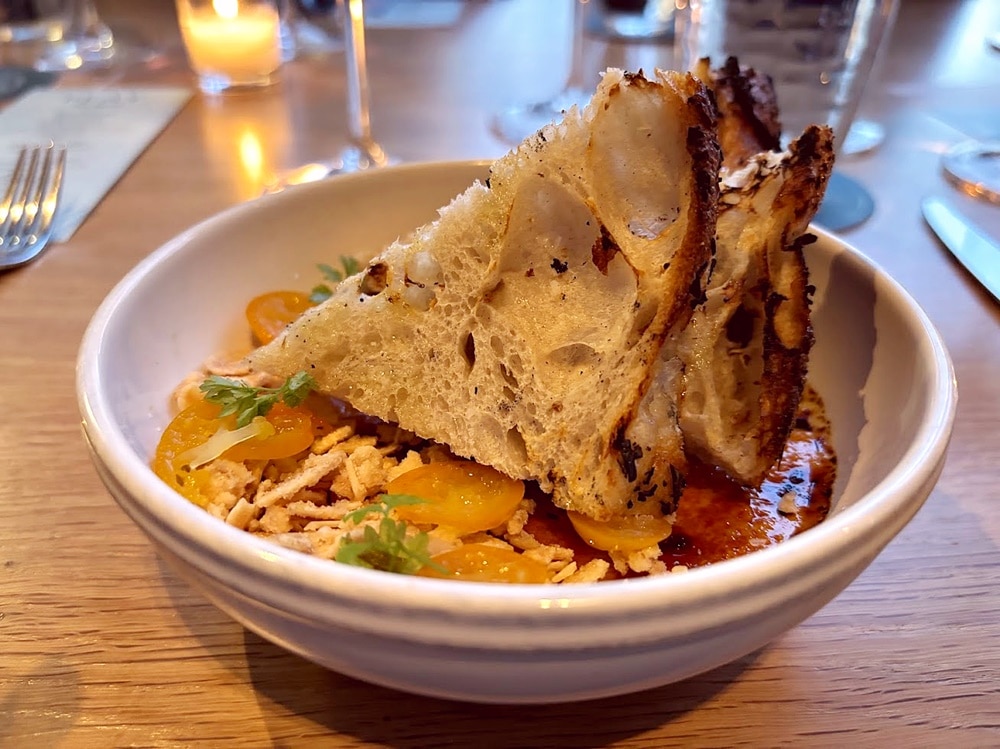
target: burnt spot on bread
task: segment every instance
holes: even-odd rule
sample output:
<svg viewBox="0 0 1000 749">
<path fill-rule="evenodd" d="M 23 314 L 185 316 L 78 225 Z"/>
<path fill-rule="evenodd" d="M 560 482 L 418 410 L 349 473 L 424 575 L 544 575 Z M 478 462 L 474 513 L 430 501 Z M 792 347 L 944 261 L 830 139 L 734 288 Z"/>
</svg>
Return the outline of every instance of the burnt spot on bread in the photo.
<svg viewBox="0 0 1000 749">
<path fill-rule="evenodd" d="M 614 239 L 604 224 L 600 225 L 600 233 L 593 246 L 591 252 L 592 260 L 594 264 L 603 275 L 607 276 L 607 272 L 609 264 L 617 253 L 621 252 L 621 248 Z"/>
<path fill-rule="evenodd" d="M 625 71 L 623 75 L 624 81 L 631 86 L 641 88 L 657 88 L 661 85 L 654 81 L 647 79 L 642 68 L 634 72 Z"/>
<path fill-rule="evenodd" d="M 359 290 L 363 295 L 372 296 L 379 294 L 384 291 L 388 284 L 388 275 L 389 269 L 387 264 L 382 262 L 372 263 L 366 270 L 360 282 Z"/>
<path fill-rule="evenodd" d="M 617 437 L 615 439 L 614 444 L 619 456 L 619 464 L 623 474 L 629 482 L 635 482 L 638 477 L 638 469 L 637 464 L 643 455 L 643 449 L 641 445 L 633 442 L 624 436 L 624 431 L 620 430 Z"/>
<path fill-rule="evenodd" d="M 705 111 L 708 121 L 703 125 L 689 127 L 687 134 L 687 149 L 694 163 L 700 167 L 695 170 L 695 181 L 696 199 L 692 205 L 702 205 L 710 209 L 717 203 L 719 189 L 718 178 L 718 168 L 721 161 L 721 152 L 715 134 L 715 120 Z M 707 97 L 701 97 L 707 111 Z M 691 96 L 690 102 L 696 98 Z M 710 215 L 713 221 L 715 215 Z"/>
<path fill-rule="evenodd" d="M 645 503 L 649 500 L 655 497 L 660 490 L 660 484 L 654 481 L 657 471 L 655 466 L 650 466 L 639 483 L 635 496 L 635 500 L 641 503 Z"/>
<path fill-rule="evenodd" d="M 796 250 L 800 250 L 809 245 L 818 241 L 818 237 L 816 235 L 809 233 L 805 233 L 798 237 L 794 242 L 792 247 L 788 248 L 789 251 Z"/>
<path fill-rule="evenodd" d="M 671 515 L 676 512 L 682 495 L 686 485 L 686 480 L 684 474 L 675 465 L 670 466 L 671 493 L 670 497 L 666 499 L 661 498 L 661 510 L 664 515 Z"/>
<path fill-rule="evenodd" d="M 563 261 L 558 258 L 553 258 L 550 266 L 556 273 L 561 275 L 567 271 L 569 267 L 567 263 Z"/>
</svg>

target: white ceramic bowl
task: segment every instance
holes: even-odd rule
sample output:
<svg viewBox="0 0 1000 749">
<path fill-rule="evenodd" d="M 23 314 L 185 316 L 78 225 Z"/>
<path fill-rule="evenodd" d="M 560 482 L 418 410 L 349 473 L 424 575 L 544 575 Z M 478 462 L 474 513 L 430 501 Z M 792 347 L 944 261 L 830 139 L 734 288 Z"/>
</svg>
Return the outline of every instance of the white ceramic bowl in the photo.
<svg viewBox="0 0 1000 749">
<path fill-rule="evenodd" d="M 535 703 L 600 697 L 658 686 L 702 672 L 753 651 L 814 613 L 846 587 L 917 512 L 940 474 L 953 421 L 956 393 L 949 357 L 932 325 L 907 294 L 864 256 L 822 231 L 807 253 L 816 292 L 811 380 L 826 400 L 840 462 L 834 509 L 825 523 L 781 545 L 681 575 L 574 586 L 511 586 L 414 578 L 340 565 L 287 550 L 228 526 L 186 501 L 155 477 L 147 465 L 168 415 L 168 394 L 179 381 L 209 355 L 247 337 L 241 311 L 255 294 L 282 287 L 309 289 L 318 279 L 317 262 L 335 262 L 342 254 L 369 254 L 435 215 L 435 210 L 486 170 L 477 163 L 437 163 L 401 167 L 338 178 L 239 205 L 187 231 L 144 260 L 121 281 L 98 310 L 83 340 L 78 366 L 79 408 L 96 467 L 115 499 L 179 573 L 228 614 L 259 635 L 324 666 L 361 679 L 421 694 L 484 702 Z"/>
</svg>

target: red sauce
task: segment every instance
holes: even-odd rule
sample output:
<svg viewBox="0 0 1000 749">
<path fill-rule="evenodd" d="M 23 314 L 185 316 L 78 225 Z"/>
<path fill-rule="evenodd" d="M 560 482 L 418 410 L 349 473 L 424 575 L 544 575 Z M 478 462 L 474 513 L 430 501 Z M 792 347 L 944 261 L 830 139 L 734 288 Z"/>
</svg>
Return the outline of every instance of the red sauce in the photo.
<svg viewBox="0 0 1000 749">
<path fill-rule="evenodd" d="M 746 554 L 777 544 L 820 523 L 828 515 L 836 470 L 836 460 L 822 410 L 815 395 L 810 393 L 809 403 L 804 403 L 780 461 L 773 467 L 760 487 L 748 488 L 740 485 L 718 469 L 699 462 L 692 462 L 687 473 L 687 484 L 681 498 L 671 536 L 661 544 L 662 558 L 669 569 L 674 566 L 699 567 Z M 588 546 L 577 536 L 564 512 L 552 506 L 545 496 L 535 495 L 538 506 L 525 529 L 543 543 L 573 548 L 577 562 L 581 565 L 596 557 L 607 558 L 603 553 Z"/>
<path fill-rule="evenodd" d="M 677 565 L 696 567 L 746 554 L 781 542 L 820 523 L 828 515 L 835 471 L 835 461 L 827 441 L 806 430 L 797 429 L 792 431 L 782 459 L 770 472 L 760 488 L 748 489 L 738 484 L 718 469 L 699 463 L 692 466 L 688 474 L 688 482 L 678 508 L 677 519 L 670 536 L 661 546 L 668 568 Z"/>
</svg>

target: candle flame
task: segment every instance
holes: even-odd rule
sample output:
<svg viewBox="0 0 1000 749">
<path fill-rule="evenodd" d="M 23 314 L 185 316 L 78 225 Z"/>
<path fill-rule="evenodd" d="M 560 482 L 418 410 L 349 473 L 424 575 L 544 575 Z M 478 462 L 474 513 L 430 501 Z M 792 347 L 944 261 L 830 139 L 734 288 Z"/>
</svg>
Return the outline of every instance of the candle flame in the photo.
<svg viewBox="0 0 1000 749">
<path fill-rule="evenodd" d="M 221 18 L 230 19 L 237 17 L 239 10 L 239 0 L 212 0 L 212 6 L 216 14 Z"/>
</svg>

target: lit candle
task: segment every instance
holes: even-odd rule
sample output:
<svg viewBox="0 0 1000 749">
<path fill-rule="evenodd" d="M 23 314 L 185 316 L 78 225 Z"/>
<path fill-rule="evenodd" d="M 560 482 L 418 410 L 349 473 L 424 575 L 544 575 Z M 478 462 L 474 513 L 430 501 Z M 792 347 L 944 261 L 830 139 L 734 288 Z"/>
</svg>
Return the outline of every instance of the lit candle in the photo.
<svg viewBox="0 0 1000 749">
<path fill-rule="evenodd" d="M 281 64 L 278 13 L 273 2 L 238 0 L 215 0 L 200 2 L 193 0 L 179 0 L 178 7 L 181 30 L 192 67 L 199 76 L 204 90 L 218 91 L 231 86 L 249 86 L 270 84 L 272 75 Z"/>
</svg>

